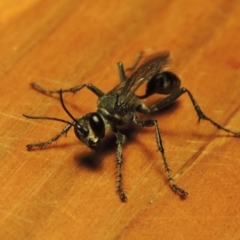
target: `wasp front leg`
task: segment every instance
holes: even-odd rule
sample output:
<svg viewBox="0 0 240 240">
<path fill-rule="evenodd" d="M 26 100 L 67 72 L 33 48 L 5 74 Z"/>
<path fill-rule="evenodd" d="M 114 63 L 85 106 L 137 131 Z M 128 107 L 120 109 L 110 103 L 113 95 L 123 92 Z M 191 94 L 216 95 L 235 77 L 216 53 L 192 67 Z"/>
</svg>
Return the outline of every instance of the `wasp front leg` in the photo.
<svg viewBox="0 0 240 240">
<path fill-rule="evenodd" d="M 67 124 L 63 130 L 52 138 L 47 141 L 43 142 L 35 143 L 31 143 L 26 145 L 27 149 L 28 150 L 32 150 L 34 148 L 39 148 L 41 149 L 49 145 L 53 142 L 57 141 L 61 136 L 65 134 L 65 136 L 72 126 L 73 126 L 74 122 L 71 123 Z M 24 117 L 32 119 L 40 119 L 51 120 L 55 120 L 65 122 L 65 121 L 60 119 L 49 117 L 45 117 L 31 116 L 23 114 Z"/>
<path fill-rule="evenodd" d="M 117 180 L 117 191 L 119 194 L 121 201 L 125 202 L 126 200 L 127 202 L 127 197 L 122 187 L 122 162 L 123 164 L 122 157 L 122 146 L 125 140 L 125 136 L 119 132 L 118 131 L 115 133 L 117 140 L 116 142 L 117 146 Z"/>
<path fill-rule="evenodd" d="M 75 93 L 79 91 L 85 87 L 86 87 L 95 94 L 99 97 L 103 96 L 105 94 L 100 89 L 95 86 L 91 84 L 81 84 L 83 85 L 78 85 L 78 86 L 67 89 L 62 89 L 62 91 L 63 93 L 68 92 Z M 44 94 L 52 94 L 56 93 L 59 94 L 60 92 L 60 90 L 50 90 L 43 88 L 39 85 L 38 84 L 33 82 L 33 83 L 30 84 L 33 88 L 40 92 Z"/>
</svg>

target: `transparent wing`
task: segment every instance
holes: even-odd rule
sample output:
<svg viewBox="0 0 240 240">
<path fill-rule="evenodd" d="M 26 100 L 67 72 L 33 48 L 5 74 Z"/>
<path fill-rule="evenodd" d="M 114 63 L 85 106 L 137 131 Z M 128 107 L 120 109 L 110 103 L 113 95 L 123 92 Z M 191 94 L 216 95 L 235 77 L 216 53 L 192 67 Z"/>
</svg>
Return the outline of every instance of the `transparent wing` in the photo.
<svg viewBox="0 0 240 240">
<path fill-rule="evenodd" d="M 169 57 L 169 53 L 168 51 L 164 51 L 157 54 L 155 54 L 149 57 L 148 60 L 139 67 L 125 82 L 122 82 L 111 90 L 109 93 L 117 93 L 121 95 L 121 99 L 126 99 L 123 101 L 128 101 L 128 95 L 132 94 L 131 93 L 136 91 L 144 82 L 148 81 L 167 64 Z"/>
</svg>

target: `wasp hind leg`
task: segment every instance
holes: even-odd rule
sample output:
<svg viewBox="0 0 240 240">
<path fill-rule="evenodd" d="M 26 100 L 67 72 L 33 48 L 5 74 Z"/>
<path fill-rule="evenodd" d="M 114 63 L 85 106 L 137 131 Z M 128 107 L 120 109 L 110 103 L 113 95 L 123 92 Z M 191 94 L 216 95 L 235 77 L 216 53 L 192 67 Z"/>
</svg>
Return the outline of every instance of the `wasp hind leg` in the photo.
<svg viewBox="0 0 240 240">
<path fill-rule="evenodd" d="M 235 136 L 240 137 L 240 132 L 234 131 L 231 130 L 222 126 L 205 115 L 189 90 L 185 88 L 180 88 L 159 102 L 150 107 L 149 112 L 152 113 L 156 112 L 172 103 L 182 95 L 182 94 L 187 93 L 191 101 L 198 116 L 198 122 L 202 121 L 200 120 L 205 120 L 210 122 L 213 125 L 219 129 L 232 134 Z"/>
</svg>

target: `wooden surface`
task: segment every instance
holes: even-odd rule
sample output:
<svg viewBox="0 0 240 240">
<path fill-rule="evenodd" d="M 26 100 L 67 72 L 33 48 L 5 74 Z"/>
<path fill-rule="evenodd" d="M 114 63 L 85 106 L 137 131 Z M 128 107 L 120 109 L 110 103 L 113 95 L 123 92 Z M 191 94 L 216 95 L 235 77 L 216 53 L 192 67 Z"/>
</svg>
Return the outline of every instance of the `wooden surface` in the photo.
<svg viewBox="0 0 240 240">
<path fill-rule="evenodd" d="M 117 61 L 123 61 L 127 67 L 133 62 L 137 53 L 141 50 L 148 54 L 164 50 L 169 50 L 173 59 L 172 67 L 182 80 L 182 85 L 191 91 L 206 114 L 224 126 L 240 131 L 240 1 L 221 0 L 212 2 L 200 0 L 158 1 L 117 1 L 105 2 L 85 1 L 69 0 L 29 0 L 17 1 L 2 0 L 0 4 L 0 79 L 1 94 L 0 109 L 1 113 L 0 124 L 0 174 L 1 178 L 0 197 L 0 239 L 159 239 L 240 239 L 240 194 L 239 190 L 240 176 L 240 156 L 239 149 L 240 139 L 232 137 L 204 122 L 198 125 L 196 114 L 188 97 L 183 95 L 173 106 L 159 114 L 152 116 L 158 120 L 168 160 L 177 183 L 189 191 L 189 197 L 184 201 L 172 192 L 167 183 L 161 157 L 157 150 L 154 133 L 154 129 L 127 129 L 128 140 L 124 146 L 124 159 L 123 174 L 124 184 L 129 199 L 127 203 L 122 203 L 116 193 L 116 174 L 115 147 L 107 147 L 115 138 L 110 136 L 106 141 L 107 146 L 96 154 L 77 140 L 73 131 L 46 149 L 28 152 L 24 146 L 28 143 L 42 141 L 51 138 L 63 128 L 64 124 L 57 122 L 31 120 L 23 118 L 21 114 L 52 116 L 69 119 L 61 107 L 57 96 L 53 97 L 46 96 L 30 88 L 29 84 L 33 81 L 51 89 L 67 88 L 84 83 L 92 83 L 107 92 L 119 82 L 116 65 Z M 64 96 L 67 105 L 73 115 L 79 117 L 95 109 L 97 98 L 85 89 L 75 95 L 68 94 Z M 147 101 L 148 105 L 162 96 L 156 96 Z"/>
</svg>

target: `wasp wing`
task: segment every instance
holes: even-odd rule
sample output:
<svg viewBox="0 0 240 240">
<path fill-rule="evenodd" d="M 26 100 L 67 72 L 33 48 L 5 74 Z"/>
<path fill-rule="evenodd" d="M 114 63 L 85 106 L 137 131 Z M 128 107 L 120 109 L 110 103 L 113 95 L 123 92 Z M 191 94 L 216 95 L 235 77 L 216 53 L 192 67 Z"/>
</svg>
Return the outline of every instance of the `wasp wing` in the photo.
<svg viewBox="0 0 240 240">
<path fill-rule="evenodd" d="M 170 53 L 168 51 L 164 51 L 157 54 L 155 54 L 149 57 L 146 62 L 141 65 L 126 81 L 122 82 L 112 89 L 109 93 L 118 93 L 121 98 L 121 102 L 127 102 L 128 100 L 128 96 L 129 96 L 134 92 L 145 82 L 150 80 L 156 73 L 160 72 L 167 63 L 169 58 Z"/>
</svg>

